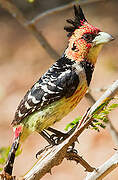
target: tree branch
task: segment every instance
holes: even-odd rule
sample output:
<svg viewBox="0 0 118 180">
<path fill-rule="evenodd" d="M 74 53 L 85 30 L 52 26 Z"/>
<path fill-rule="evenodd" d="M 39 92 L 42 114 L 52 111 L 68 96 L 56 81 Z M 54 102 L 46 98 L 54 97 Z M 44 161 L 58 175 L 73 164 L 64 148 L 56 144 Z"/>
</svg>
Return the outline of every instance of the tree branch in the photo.
<svg viewBox="0 0 118 180">
<path fill-rule="evenodd" d="M 31 180 L 35 179 L 36 180 L 40 179 L 47 173 L 51 171 L 52 167 L 59 165 L 63 160 L 66 155 L 68 147 L 74 142 L 76 141 L 76 140 L 87 127 L 89 126 L 93 119 L 92 117 L 94 114 L 95 113 L 99 113 L 106 105 L 118 92 L 118 79 L 103 95 L 90 109 L 87 113 L 85 117 L 85 114 L 82 119 L 82 124 L 80 121 L 80 123 L 73 134 L 68 138 L 60 144 L 50 149 L 41 157 L 40 158 L 30 171 L 22 178 L 25 180 Z"/>
<path fill-rule="evenodd" d="M 97 171 L 94 170 L 92 173 L 88 173 L 85 179 L 86 180 L 99 180 L 103 179 L 103 178 L 117 167 L 118 167 L 118 151 L 116 151 L 116 153 L 108 160 L 102 165 L 97 169 Z"/>
<path fill-rule="evenodd" d="M 76 163 L 80 163 L 85 169 L 85 171 L 91 172 L 95 170 L 95 168 L 89 165 L 82 157 L 75 153 L 71 152 L 67 152 L 65 156 L 66 159 L 68 160 L 72 160 L 76 162 Z"/>
<path fill-rule="evenodd" d="M 49 55 L 51 58 L 55 60 L 59 58 L 60 57 L 57 53 L 51 46 L 42 34 L 37 28 L 35 25 L 31 24 L 28 25 L 28 23 L 27 19 L 25 19 L 22 13 L 11 1 L 7 0 L 0 0 L 0 4 L 2 8 L 6 9 L 13 17 L 15 17 L 18 22 L 26 29 L 34 35 L 34 36 L 39 42 Z"/>
<path fill-rule="evenodd" d="M 42 34 L 37 28 L 35 25 L 40 19 L 44 17 L 49 15 L 50 14 L 56 13 L 60 11 L 62 11 L 69 8 L 73 6 L 73 4 L 75 4 L 78 2 L 73 2 L 66 5 L 55 8 L 47 11 L 43 13 L 38 15 L 33 19 L 30 21 L 26 21 L 28 20 L 24 18 L 24 17 L 20 11 L 11 1 L 7 0 L 0 0 L 0 4 L 2 8 L 6 9 L 12 16 L 16 18 L 18 22 L 34 35 L 39 42 L 42 46 L 47 52 L 51 58 L 55 60 L 59 59 L 60 56 L 58 54 L 52 47 L 48 42 L 44 36 Z M 104 0 L 88 0 L 90 1 L 86 0 L 80 0 L 79 3 L 80 4 L 84 4 L 96 2 L 101 1 L 106 1 Z"/>
<path fill-rule="evenodd" d="M 78 4 L 83 5 L 92 3 L 97 2 L 104 1 L 106 0 L 91 0 L 87 1 L 89 0 L 86 0 L 82 1 L 84 0 L 80 0 L 78 1 L 70 2 L 70 3 L 57 7 L 46 11 L 40 14 L 39 14 L 34 18 L 32 20 L 27 23 L 30 24 L 36 24 L 43 18 L 50 15 L 63 11 L 68 9 L 72 7 L 73 5 Z"/>
</svg>

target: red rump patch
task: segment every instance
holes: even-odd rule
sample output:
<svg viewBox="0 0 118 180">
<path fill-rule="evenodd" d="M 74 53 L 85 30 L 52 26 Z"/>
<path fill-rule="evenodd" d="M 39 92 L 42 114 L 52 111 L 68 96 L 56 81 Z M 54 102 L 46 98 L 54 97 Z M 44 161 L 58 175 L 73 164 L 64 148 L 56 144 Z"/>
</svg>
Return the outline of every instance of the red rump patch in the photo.
<svg viewBox="0 0 118 180">
<path fill-rule="evenodd" d="M 20 134 L 22 131 L 22 126 L 18 126 L 15 130 L 15 138 L 17 138 Z"/>
</svg>

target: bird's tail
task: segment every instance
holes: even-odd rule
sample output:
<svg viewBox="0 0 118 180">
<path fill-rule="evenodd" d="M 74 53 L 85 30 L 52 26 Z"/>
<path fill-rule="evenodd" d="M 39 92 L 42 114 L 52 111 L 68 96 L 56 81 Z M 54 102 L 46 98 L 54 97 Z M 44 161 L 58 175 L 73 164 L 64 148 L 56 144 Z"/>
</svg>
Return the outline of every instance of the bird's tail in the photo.
<svg viewBox="0 0 118 180">
<path fill-rule="evenodd" d="M 20 136 L 17 136 L 14 140 L 14 141 L 11 147 L 9 154 L 8 153 L 8 158 L 4 167 L 4 172 L 10 175 L 12 175 L 13 166 L 15 158 L 15 155 L 17 150 L 19 146 L 19 144 Z"/>
</svg>

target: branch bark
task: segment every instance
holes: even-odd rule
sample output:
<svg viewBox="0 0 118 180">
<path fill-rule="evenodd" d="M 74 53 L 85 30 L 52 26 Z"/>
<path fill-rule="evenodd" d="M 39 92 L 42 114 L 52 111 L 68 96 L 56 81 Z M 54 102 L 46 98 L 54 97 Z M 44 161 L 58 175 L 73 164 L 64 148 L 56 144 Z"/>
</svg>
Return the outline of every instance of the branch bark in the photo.
<svg viewBox="0 0 118 180">
<path fill-rule="evenodd" d="M 66 159 L 69 160 L 77 162 L 75 163 L 79 163 L 86 169 L 84 170 L 88 172 L 92 172 L 96 169 L 94 167 L 90 166 L 90 164 L 82 158 L 82 157 L 75 153 L 71 152 L 67 152 L 65 156 Z"/>
<path fill-rule="evenodd" d="M 118 151 L 116 151 L 116 153 L 102 165 L 98 168 L 97 167 L 97 171 L 94 170 L 92 173 L 88 173 L 88 174 L 85 179 L 86 180 L 99 180 L 103 179 L 103 178 L 117 167 L 118 167 Z"/>
</svg>

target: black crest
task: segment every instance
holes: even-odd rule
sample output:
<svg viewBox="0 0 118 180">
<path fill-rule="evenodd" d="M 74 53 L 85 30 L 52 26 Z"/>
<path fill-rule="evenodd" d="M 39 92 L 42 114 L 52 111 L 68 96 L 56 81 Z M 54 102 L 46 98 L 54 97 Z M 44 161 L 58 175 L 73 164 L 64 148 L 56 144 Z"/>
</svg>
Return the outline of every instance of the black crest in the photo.
<svg viewBox="0 0 118 180">
<path fill-rule="evenodd" d="M 78 29 L 81 25 L 82 27 L 82 24 L 86 21 L 87 23 L 87 21 L 80 6 L 78 6 L 78 7 L 74 5 L 74 20 L 70 19 L 66 20 L 68 23 L 72 25 L 73 26 L 65 26 L 64 29 L 68 32 L 69 32 L 67 36 L 70 37 L 76 29 Z"/>
</svg>

